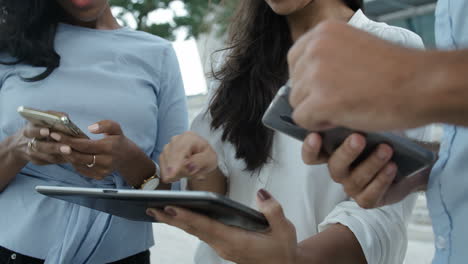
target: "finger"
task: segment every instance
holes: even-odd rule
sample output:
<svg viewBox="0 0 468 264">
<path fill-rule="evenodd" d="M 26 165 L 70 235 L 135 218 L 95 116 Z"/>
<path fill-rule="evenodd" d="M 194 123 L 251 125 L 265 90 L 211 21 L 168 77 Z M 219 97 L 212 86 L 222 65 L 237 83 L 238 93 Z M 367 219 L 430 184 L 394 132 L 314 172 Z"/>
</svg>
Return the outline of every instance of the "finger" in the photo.
<svg viewBox="0 0 468 264">
<path fill-rule="evenodd" d="M 392 184 L 396 176 L 397 168 L 396 164 L 392 162 L 385 167 L 378 175 L 366 188 L 363 192 L 355 197 L 355 201 L 363 208 L 368 209 L 375 208 L 379 206 L 381 201 Z"/>
<path fill-rule="evenodd" d="M 194 213 L 188 210 L 170 206 L 168 206 L 163 211 L 151 209 L 147 212 L 155 216 L 158 221 L 181 229 L 188 233 L 197 237 L 208 244 L 213 246 L 220 241 L 223 241 L 223 243 L 230 244 L 235 234 L 244 232 L 246 232 L 238 228 L 227 226 L 206 216 Z"/>
<path fill-rule="evenodd" d="M 118 135 L 123 135 L 123 132 L 119 123 L 116 122 L 111 120 L 103 120 L 89 126 L 88 129 L 91 133 L 97 134 Z"/>
<path fill-rule="evenodd" d="M 109 142 L 109 138 L 105 138 L 100 140 L 93 140 L 81 138 L 75 138 L 67 136 L 61 133 L 52 132 L 50 137 L 56 141 L 69 146 L 74 150 L 82 153 L 89 154 L 106 154 L 112 152 L 112 146 Z"/>
<path fill-rule="evenodd" d="M 289 225 L 289 220 L 285 216 L 282 206 L 278 203 L 276 199 L 274 199 L 268 191 L 262 189 L 257 192 L 257 202 L 259 209 L 265 216 L 269 223 L 270 227 L 273 232 L 281 230 Z"/>
<path fill-rule="evenodd" d="M 215 156 L 213 157 L 214 153 L 211 152 L 206 150 L 191 156 L 187 162 L 185 167 L 188 173 L 193 176 L 206 174 L 216 169 L 210 161 L 211 161 L 218 158 Z"/>
<path fill-rule="evenodd" d="M 312 165 L 321 164 L 326 162 L 327 158 L 321 151 L 322 141 L 322 140 L 321 136 L 317 133 L 312 133 L 306 138 L 302 146 L 302 158 L 305 164 Z"/>
<path fill-rule="evenodd" d="M 169 183 L 171 182 L 166 181 L 170 179 L 166 179 L 168 173 L 167 170 L 167 162 L 166 160 L 164 150 L 162 154 L 160 154 L 159 159 L 160 173 L 161 173 L 160 177 L 162 182 L 165 183 Z"/>
<path fill-rule="evenodd" d="M 172 159 L 176 159 L 177 156 L 173 157 L 171 153 L 171 146 L 175 143 L 168 143 L 164 148 L 162 153 L 159 158 L 161 173 L 161 178 L 162 182 L 167 183 L 172 183 L 179 180 L 179 179 L 183 177 L 184 176 L 180 176 L 181 170 L 183 167 L 182 161 L 179 161 L 181 162 L 170 160 Z M 177 165 L 180 163 L 182 165 Z M 171 156 L 171 158 L 168 157 Z"/>
<path fill-rule="evenodd" d="M 189 134 L 182 136 L 177 136 L 173 138 L 168 146 L 165 154 L 166 156 L 168 173 L 167 176 L 172 178 L 175 177 L 179 177 L 188 176 L 186 167 L 188 159 L 194 154 L 201 150 L 198 146 L 198 142 L 192 138 Z"/>
<path fill-rule="evenodd" d="M 36 141 L 34 145 L 35 151 L 40 153 L 54 155 L 59 155 L 64 154 L 61 152 L 65 150 L 63 149 L 70 149 L 70 147 L 65 145 L 52 142 L 40 141 Z"/>
<path fill-rule="evenodd" d="M 385 144 L 383 144 L 378 146 L 378 147 L 370 156 L 351 172 L 351 176 L 345 180 L 345 188 L 347 193 L 352 196 L 360 192 L 377 176 L 378 172 L 384 168 L 391 158 L 393 154 L 393 151 L 391 147 Z"/>
<path fill-rule="evenodd" d="M 315 72 L 317 68 L 314 63 L 307 59 L 304 54 L 304 56 L 300 58 L 294 70 L 294 74 L 291 75 L 291 79 L 290 83 L 291 89 L 289 96 L 289 102 L 293 109 L 297 108 L 304 100 L 306 100 L 311 92 L 311 83 L 310 79 L 316 74 Z"/>
<path fill-rule="evenodd" d="M 352 164 L 359 156 L 363 151 L 365 147 L 366 142 L 365 138 L 361 135 L 357 134 L 353 134 L 347 138 L 344 142 L 331 156 L 328 164 L 330 173 L 333 180 L 339 183 L 341 183 L 344 179 L 348 177 L 350 172 L 350 168 Z"/>
<path fill-rule="evenodd" d="M 23 135 L 28 138 L 33 139 L 31 138 L 41 139 L 45 139 L 49 137 L 50 133 L 50 129 L 48 128 L 41 127 L 35 126 L 30 123 L 25 127 L 25 128 L 23 131 Z"/>
<path fill-rule="evenodd" d="M 69 162 L 75 167 L 79 167 L 88 168 L 87 164 L 88 165 L 94 163 L 93 169 L 99 168 L 97 167 L 104 168 L 109 167 L 109 164 L 107 164 L 107 156 L 101 155 L 102 156 L 85 154 L 74 151 L 73 151 L 69 154 L 65 154 L 64 152 L 64 158 Z"/>
<path fill-rule="evenodd" d="M 335 125 L 331 123 L 331 121 L 327 119 L 329 115 L 321 109 L 316 109 L 319 105 L 313 95 L 308 95 L 304 100 L 302 96 L 300 103 L 295 108 L 293 112 L 292 117 L 295 123 L 302 127 L 307 129 L 310 131 L 322 131 L 334 127 Z"/>
<path fill-rule="evenodd" d="M 65 163 L 65 160 L 59 156 L 55 155 L 46 154 L 34 151 L 32 151 L 28 150 L 28 153 L 29 159 L 33 164 L 42 166 L 43 165 L 57 164 L 61 164 Z"/>
</svg>

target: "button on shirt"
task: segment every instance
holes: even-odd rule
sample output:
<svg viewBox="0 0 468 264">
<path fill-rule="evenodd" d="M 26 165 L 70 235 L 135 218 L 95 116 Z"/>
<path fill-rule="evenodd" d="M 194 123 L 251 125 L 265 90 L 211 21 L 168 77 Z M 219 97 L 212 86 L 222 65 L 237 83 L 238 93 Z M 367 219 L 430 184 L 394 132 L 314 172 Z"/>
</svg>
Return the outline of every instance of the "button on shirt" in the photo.
<svg viewBox="0 0 468 264">
<path fill-rule="evenodd" d="M 429 183 L 427 194 L 428 205 L 433 224 L 436 252 L 433 264 L 460 263 L 467 263 L 468 259 L 467 245 L 468 241 L 468 229 L 466 225 L 468 221 L 468 128 L 445 125 L 444 130 L 444 135 L 439 155 L 439 160 L 434 167 Z M 439 0 L 436 12 L 436 40 L 439 48 L 448 50 L 468 48 L 468 0 Z"/>
</svg>

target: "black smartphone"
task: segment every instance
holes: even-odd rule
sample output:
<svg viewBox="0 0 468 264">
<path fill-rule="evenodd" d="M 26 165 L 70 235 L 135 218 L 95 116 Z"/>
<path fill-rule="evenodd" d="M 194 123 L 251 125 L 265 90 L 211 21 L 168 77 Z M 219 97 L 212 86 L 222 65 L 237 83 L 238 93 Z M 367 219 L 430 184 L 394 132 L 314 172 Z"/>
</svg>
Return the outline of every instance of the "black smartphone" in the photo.
<svg viewBox="0 0 468 264">
<path fill-rule="evenodd" d="M 330 155 L 342 144 L 347 137 L 354 133 L 362 134 L 366 138 L 367 142 L 366 148 L 353 165 L 358 164 L 367 158 L 376 148 L 380 144 L 385 143 L 391 146 L 394 150 L 394 154 L 392 159 L 398 166 L 396 181 L 398 181 L 405 177 L 414 175 L 432 166 L 436 159 L 436 155 L 431 151 L 421 146 L 409 139 L 388 132 L 378 133 L 370 133 L 353 130 L 342 127 L 338 127 L 329 130 L 318 132 L 322 137 L 322 151 L 327 154 Z M 293 120 L 292 115 L 293 109 L 289 103 L 290 83 L 288 82 L 285 86 L 281 87 L 277 94 L 264 115 L 263 120 L 264 125 L 272 129 L 286 134 L 298 140 L 303 141 L 312 132 L 298 126 Z"/>
</svg>

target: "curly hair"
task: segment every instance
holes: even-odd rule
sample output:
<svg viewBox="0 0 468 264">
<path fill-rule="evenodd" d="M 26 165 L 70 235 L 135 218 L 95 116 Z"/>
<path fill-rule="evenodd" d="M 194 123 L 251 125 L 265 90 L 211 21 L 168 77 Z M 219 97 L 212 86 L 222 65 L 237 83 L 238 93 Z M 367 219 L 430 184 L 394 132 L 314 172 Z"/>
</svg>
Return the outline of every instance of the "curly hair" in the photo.
<svg viewBox="0 0 468 264">
<path fill-rule="evenodd" d="M 0 52 L 5 53 L 14 58 L 14 62 L 0 62 L 1 64 L 12 65 L 22 63 L 28 64 L 37 67 L 45 67 L 44 72 L 36 76 L 23 79 L 27 81 L 38 81 L 47 78 L 60 64 L 60 57 L 55 50 L 54 43 L 59 17 L 63 13 L 55 0 L 29 0 L 25 1 L 11 0 L 0 0 Z"/>
</svg>

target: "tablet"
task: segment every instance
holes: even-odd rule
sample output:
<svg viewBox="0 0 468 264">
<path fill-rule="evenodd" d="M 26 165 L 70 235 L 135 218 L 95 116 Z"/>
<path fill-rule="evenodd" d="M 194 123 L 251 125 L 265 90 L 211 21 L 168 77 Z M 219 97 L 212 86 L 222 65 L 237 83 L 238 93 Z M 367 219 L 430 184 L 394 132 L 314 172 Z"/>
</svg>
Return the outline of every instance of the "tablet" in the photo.
<svg viewBox="0 0 468 264">
<path fill-rule="evenodd" d="M 130 220 L 148 222 L 158 222 L 153 218 L 145 214 L 147 208 L 155 208 L 162 209 L 166 206 L 170 205 L 188 209 L 194 212 L 202 214 L 219 221 L 227 225 L 239 227 L 251 231 L 261 231 L 266 230 L 269 226 L 267 221 L 263 214 L 257 211 L 225 197 L 211 192 L 183 191 L 153 191 L 133 190 L 67 187 L 47 186 L 37 186 L 35 190 L 42 194 L 58 199 L 107 213 Z"/>
<path fill-rule="evenodd" d="M 362 135 L 366 138 L 367 144 L 363 152 L 353 164 L 355 166 L 367 158 L 380 144 L 384 143 L 390 145 L 394 150 L 392 161 L 396 163 L 398 167 L 397 175 L 395 181 L 399 181 L 406 177 L 415 175 L 433 165 L 436 159 L 436 155 L 431 151 L 417 144 L 411 140 L 388 132 L 376 133 L 368 133 L 354 130 L 342 127 L 335 128 L 319 132 L 322 137 L 322 151 L 329 155 L 333 154 L 338 147 L 345 141 L 347 137 L 354 133 L 358 133 Z M 290 89 L 289 82 L 280 89 L 264 115 L 262 120 L 265 126 L 282 133 L 284 133 L 298 140 L 303 141 L 311 132 L 295 124 L 292 118 L 293 109 L 289 103 L 289 97 Z"/>
</svg>

